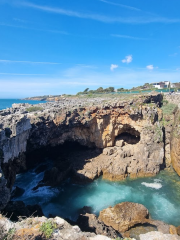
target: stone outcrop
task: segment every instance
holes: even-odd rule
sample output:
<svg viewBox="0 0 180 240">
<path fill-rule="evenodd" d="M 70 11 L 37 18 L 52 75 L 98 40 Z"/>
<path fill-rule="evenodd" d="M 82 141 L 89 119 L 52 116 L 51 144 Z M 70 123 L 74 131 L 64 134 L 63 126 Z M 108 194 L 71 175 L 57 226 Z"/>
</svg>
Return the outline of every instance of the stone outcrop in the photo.
<svg viewBox="0 0 180 240">
<path fill-rule="evenodd" d="M 69 141 L 78 143 L 83 146 L 92 147 L 98 149 L 104 149 L 102 154 L 98 154 L 94 157 L 87 157 L 75 160 L 69 155 L 70 164 L 64 164 L 68 166 L 66 170 L 60 163 L 61 159 L 49 173 L 53 172 L 54 181 L 52 182 L 45 177 L 44 182 L 52 186 L 56 180 L 60 183 L 71 170 L 75 178 L 82 181 L 87 181 L 92 180 L 101 175 L 106 179 L 115 180 L 121 180 L 129 175 L 132 177 L 156 175 L 164 165 L 164 153 L 163 132 L 162 128 L 159 124 L 159 120 L 162 116 L 161 111 L 156 107 L 162 104 L 162 94 L 149 95 L 119 98 L 75 99 L 63 99 L 59 102 L 39 104 L 38 110 L 34 107 L 28 104 L 14 104 L 12 108 L 0 111 L 0 159 L 2 168 L 1 175 L 0 188 L 1 192 L 7 192 L 6 196 L 0 205 L 0 210 L 4 207 L 10 196 L 8 189 L 11 189 L 15 180 L 16 173 L 26 169 L 28 165 L 34 162 L 40 161 L 45 150 L 61 145 Z M 39 151 L 39 155 L 36 155 L 36 151 Z"/>
<path fill-rule="evenodd" d="M 172 165 L 175 170 L 180 177 L 180 104 L 179 104 L 174 117 L 174 123 L 171 134 L 171 155 Z"/>
<path fill-rule="evenodd" d="M 48 238 L 45 238 L 45 231 L 42 231 L 41 227 L 43 223 L 51 223 L 53 225 L 51 239 L 58 240 L 111 240 L 108 237 L 100 235 L 95 235 L 95 233 L 82 232 L 78 226 L 72 226 L 67 222 L 63 219 L 58 217 L 54 218 L 50 218 L 48 219 L 44 217 L 27 218 L 24 220 L 19 221 L 15 223 L 12 222 L 6 218 L 1 215 L 0 216 L 0 239 L 24 240 L 27 239 L 39 239 L 43 240 Z"/>
<path fill-rule="evenodd" d="M 167 113 L 163 115 L 162 123 L 164 123 L 164 132 L 165 154 L 165 158 L 166 168 L 172 167 L 171 166 L 172 164 L 171 159 L 171 136 L 172 130 L 174 123 L 174 112 L 175 112 L 177 108 L 174 106 L 177 106 L 179 104 L 180 100 L 180 94 L 176 93 L 177 94 L 168 94 L 164 95 L 163 100 L 164 103 L 162 104 L 173 104 L 175 109 L 174 110 L 172 114 L 169 114 Z"/>
<path fill-rule="evenodd" d="M 38 161 L 43 161 L 43 157 L 49 150 L 52 152 L 61 145 L 64 149 L 67 142 L 76 143 L 89 148 L 82 151 L 72 150 L 69 144 L 66 150 L 69 153 L 54 160 L 52 169 L 46 170 L 42 184 L 54 186 L 58 184 L 70 174 L 77 181 L 91 181 L 102 175 L 106 179 L 115 181 L 124 179 L 128 176 L 132 178 L 156 175 L 162 168 L 171 166 L 171 157 L 174 168 L 180 176 L 180 120 L 180 110 L 176 109 L 175 117 L 171 115 L 165 128 L 158 121 L 162 119 L 162 111 L 157 107 L 161 105 L 162 95 L 152 95 L 127 97 L 123 100 L 119 98 L 95 99 L 63 99 L 57 102 L 41 104 L 39 110 L 28 104 L 14 104 L 12 108 L 0 112 L 0 210 L 9 208 L 11 213 L 12 203 L 7 204 L 10 198 L 10 193 L 15 180 L 16 173 L 23 171 Z M 6 218 L 0 216 L 0 234 L 4 234 L 3 237 L 9 234 L 10 229 L 14 229 L 14 239 L 23 239 L 27 236 L 31 238 L 43 239 L 43 234 L 40 228 L 43 222 L 51 221 L 57 224 L 57 228 L 53 232 L 53 239 L 91 240 L 100 239 L 104 240 L 117 237 L 119 234 L 125 237 L 130 237 L 138 235 L 137 240 L 146 240 L 165 239 L 169 240 L 180 239 L 177 235 L 179 229 L 159 221 L 149 219 L 148 211 L 143 205 L 134 203 L 122 203 L 101 211 L 99 218 L 89 213 L 83 214 L 79 220 L 82 229 L 76 226 L 72 226 L 60 218 L 51 219 L 41 218 L 28 218 L 18 223 L 13 223 Z M 33 206 L 22 207 L 26 216 L 35 211 Z M 168 96 L 170 101 L 177 104 L 177 97 Z M 15 194 L 21 194 L 23 189 L 17 189 Z M 152 232 L 140 235 L 136 233 L 151 231 Z M 80 230 L 89 231 L 85 233 Z M 174 125 L 171 125 L 175 118 Z"/>
<path fill-rule="evenodd" d="M 177 94 L 166 94 L 165 97 L 166 101 L 170 102 L 171 103 L 178 105 L 180 102 L 180 93 L 175 93 Z"/>
<path fill-rule="evenodd" d="M 147 209 L 142 205 L 137 203 L 128 202 L 125 202 L 118 204 L 113 207 L 110 207 L 101 211 L 99 215 L 99 219 L 104 222 L 107 226 L 111 226 L 116 230 L 121 233 L 123 233 L 127 231 L 132 227 L 138 224 L 141 224 L 145 222 L 148 217 L 149 214 Z"/>
<path fill-rule="evenodd" d="M 155 231 L 159 232 L 163 235 L 163 234 L 167 234 L 178 235 L 178 231 L 179 229 L 172 225 L 169 225 L 161 221 L 151 219 L 149 216 L 148 210 L 142 205 L 137 203 L 128 202 L 125 202 L 118 204 L 113 207 L 110 207 L 101 211 L 98 218 L 108 226 L 110 226 L 120 233 L 123 237 L 127 237 L 127 238 L 131 237 L 140 240 L 140 235 L 142 235 L 149 232 L 153 232 Z"/>
</svg>

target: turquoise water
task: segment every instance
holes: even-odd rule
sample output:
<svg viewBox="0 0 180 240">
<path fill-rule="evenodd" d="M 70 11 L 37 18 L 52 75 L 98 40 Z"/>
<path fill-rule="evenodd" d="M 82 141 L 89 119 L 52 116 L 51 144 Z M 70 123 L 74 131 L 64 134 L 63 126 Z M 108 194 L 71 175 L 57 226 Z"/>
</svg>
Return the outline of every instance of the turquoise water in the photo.
<svg viewBox="0 0 180 240">
<path fill-rule="evenodd" d="M 43 177 L 43 172 L 37 175 L 34 170 L 28 171 L 30 172 L 18 175 L 15 185 L 25 189 L 27 191 L 20 197 L 13 200 L 22 200 L 27 204 L 40 204 L 46 217 L 50 214 L 56 215 L 73 220 L 77 218 L 79 209 L 85 206 L 91 206 L 94 213 L 98 215 L 101 210 L 103 209 L 121 202 L 128 201 L 144 204 L 148 209 L 152 218 L 166 222 L 177 226 L 180 225 L 180 177 L 173 172 L 162 171 L 157 177 L 143 178 L 132 180 L 128 179 L 121 182 L 112 182 L 103 180 L 100 178 L 91 183 L 83 185 L 84 184 L 75 184 L 69 179 L 63 183 L 58 188 L 42 187 L 35 191 L 32 190 Z"/>
<path fill-rule="evenodd" d="M 0 110 L 12 107 L 12 104 L 15 103 L 26 103 L 33 104 L 37 104 L 45 102 L 45 101 L 28 100 L 12 99 L 0 99 Z"/>
</svg>

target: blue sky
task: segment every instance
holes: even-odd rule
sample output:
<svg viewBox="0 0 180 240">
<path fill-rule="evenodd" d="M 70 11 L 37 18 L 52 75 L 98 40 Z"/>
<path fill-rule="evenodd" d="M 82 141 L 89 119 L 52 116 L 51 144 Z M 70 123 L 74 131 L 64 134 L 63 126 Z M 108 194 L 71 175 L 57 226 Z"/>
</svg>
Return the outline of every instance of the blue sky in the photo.
<svg viewBox="0 0 180 240">
<path fill-rule="evenodd" d="M 61 94 L 66 93 L 72 94 L 84 90 L 87 86 L 91 89 L 95 89 L 101 86 L 106 87 L 113 86 L 117 88 L 123 87 L 128 88 L 141 85 L 147 82 L 162 81 L 168 80 L 174 82 L 180 82 L 180 0 L 170 0 L 159 1 L 155 0 L 148 1 L 140 0 L 31 0 L 27 1 L 21 0 L 0 0 L 0 98 L 28 97 L 29 96 Z"/>
</svg>

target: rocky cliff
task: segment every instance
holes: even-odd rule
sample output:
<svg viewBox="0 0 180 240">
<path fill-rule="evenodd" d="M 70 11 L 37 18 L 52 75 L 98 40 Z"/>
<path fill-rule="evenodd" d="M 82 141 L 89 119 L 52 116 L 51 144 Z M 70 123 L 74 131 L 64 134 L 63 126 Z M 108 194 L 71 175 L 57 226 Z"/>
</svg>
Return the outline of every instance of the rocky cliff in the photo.
<svg viewBox="0 0 180 240">
<path fill-rule="evenodd" d="M 62 99 L 60 102 L 39 104 L 37 107 L 27 104 L 14 104 L 11 109 L 0 111 L 0 156 L 1 166 L 0 197 L 1 201 L 0 206 L 0 210 L 4 207 L 8 201 L 10 196 L 10 191 L 15 180 L 16 173 L 23 170 L 34 161 L 48 149 L 52 149 L 56 146 L 61 146 L 67 142 L 76 143 L 93 149 L 88 156 L 80 157 L 74 155 L 69 157 L 67 161 L 60 159 L 58 165 L 51 173 L 62 176 L 61 180 L 64 179 L 69 171 L 80 181 L 91 180 L 101 175 L 106 179 L 115 180 L 123 179 L 128 176 L 132 177 L 156 175 L 165 165 L 164 158 L 164 153 L 163 130 L 159 122 L 162 117 L 162 113 L 158 106 L 161 105 L 162 95 L 151 95 L 127 97 L 125 99 L 115 98 L 78 99 L 74 100 Z M 67 152 L 71 152 L 70 148 Z M 38 155 L 35 154 L 39 151 Z"/>
<path fill-rule="evenodd" d="M 180 104 L 179 104 L 177 109 L 175 113 L 174 120 L 173 129 L 172 127 L 171 136 L 171 155 L 172 165 L 175 170 L 178 174 L 180 177 Z"/>
</svg>

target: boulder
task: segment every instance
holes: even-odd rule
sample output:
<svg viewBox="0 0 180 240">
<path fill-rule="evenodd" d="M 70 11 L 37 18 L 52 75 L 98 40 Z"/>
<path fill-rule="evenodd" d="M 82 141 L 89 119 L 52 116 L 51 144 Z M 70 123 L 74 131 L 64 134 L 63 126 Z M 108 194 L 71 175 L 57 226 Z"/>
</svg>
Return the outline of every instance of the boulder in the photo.
<svg viewBox="0 0 180 240">
<path fill-rule="evenodd" d="M 164 234 L 160 232 L 154 231 L 156 232 L 151 232 L 144 234 L 140 234 L 140 240 L 180 240 L 180 237 L 177 235 L 168 234 Z"/>
<path fill-rule="evenodd" d="M 118 138 L 115 142 L 115 146 L 122 147 L 125 145 L 124 140 L 118 140 Z"/>
<path fill-rule="evenodd" d="M 180 226 L 179 226 L 175 229 L 177 229 L 177 234 L 180 235 Z"/>
<path fill-rule="evenodd" d="M 100 220 L 104 222 L 107 226 L 110 226 L 121 233 L 123 233 L 125 232 L 132 227 L 138 224 L 142 224 L 142 223 L 146 222 L 147 219 L 149 215 L 147 208 L 146 208 L 141 204 L 129 202 L 125 202 L 118 204 L 113 207 L 110 207 L 101 211 L 99 217 Z"/>
</svg>

